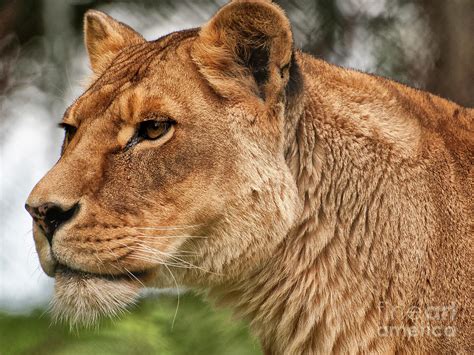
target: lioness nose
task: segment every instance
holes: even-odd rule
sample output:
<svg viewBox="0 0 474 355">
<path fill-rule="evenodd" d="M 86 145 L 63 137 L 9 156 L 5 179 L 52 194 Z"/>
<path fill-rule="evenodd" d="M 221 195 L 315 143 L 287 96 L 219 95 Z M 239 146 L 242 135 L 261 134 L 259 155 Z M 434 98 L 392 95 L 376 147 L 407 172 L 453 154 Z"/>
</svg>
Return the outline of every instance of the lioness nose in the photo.
<svg viewBox="0 0 474 355">
<path fill-rule="evenodd" d="M 55 232 L 61 225 L 70 220 L 78 208 L 78 204 L 75 204 L 72 208 L 64 209 L 57 205 L 53 203 L 45 203 L 45 204 L 35 207 L 25 204 L 25 208 L 30 214 L 35 222 L 43 231 L 51 246 L 53 237 Z"/>
</svg>

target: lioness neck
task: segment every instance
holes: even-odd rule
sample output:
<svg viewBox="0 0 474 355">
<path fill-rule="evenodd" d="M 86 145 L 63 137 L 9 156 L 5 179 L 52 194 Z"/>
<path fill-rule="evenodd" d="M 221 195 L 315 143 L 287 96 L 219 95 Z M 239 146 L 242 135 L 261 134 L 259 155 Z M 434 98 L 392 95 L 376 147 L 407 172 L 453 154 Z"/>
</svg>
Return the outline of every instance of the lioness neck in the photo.
<svg viewBox="0 0 474 355">
<path fill-rule="evenodd" d="M 400 104 L 394 90 L 401 90 L 401 85 L 360 73 L 338 68 L 299 53 L 298 61 L 304 81 L 304 92 L 300 103 L 294 105 L 288 130 L 294 129 L 287 142 L 287 161 L 295 177 L 304 209 L 299 220 L 272 257 L 252 276 L 224 292 L 240 314 L 248 317 L 266 352 L 278 354 L 329 353 L 379 353 L 428 349 L 418 340 L 424 337 L 401 338 L 387 333 L 388 327 L 405 326 L 407 309 L 414 304 L 421 309 L 437 303 L 432 300 L 439 295 L 432 283 L 440 277 L 433 262 L 438 245 L 439 213 L 435 195 L 441 192 L 432 192 L 433 170 L 421 160 L 429 160 L 423 148 L 422 122 L 408 109 Z M 456 105 L 446 102 L 441 103 L 447 111 Z M 411 319 L 409 326 L 417 325 L 422 319 Z M 462 225 L 453 220 L 453 225 Z"/>
</svg>

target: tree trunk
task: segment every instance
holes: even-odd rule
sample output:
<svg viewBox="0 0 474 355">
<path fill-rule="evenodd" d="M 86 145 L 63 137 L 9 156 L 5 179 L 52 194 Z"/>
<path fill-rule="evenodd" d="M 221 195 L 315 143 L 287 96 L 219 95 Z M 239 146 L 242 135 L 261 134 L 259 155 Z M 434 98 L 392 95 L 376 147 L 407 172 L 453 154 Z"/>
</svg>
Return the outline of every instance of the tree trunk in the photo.
<svg viewBox="0 0 474 355">
<path fill-rule="evenodd" d="M 474 0 L 423 0 L 423 4 L 430 17 L 431 26 L 438 41 L 439 48 L 438 55 L 433 71 L 429 77 L 427 85 L 427 90 L 446 98 L 450 99 L 462 105 L 472 107 L 474 104 L 474 42 L 473 38 L 474 30 Z"/>
</svg>

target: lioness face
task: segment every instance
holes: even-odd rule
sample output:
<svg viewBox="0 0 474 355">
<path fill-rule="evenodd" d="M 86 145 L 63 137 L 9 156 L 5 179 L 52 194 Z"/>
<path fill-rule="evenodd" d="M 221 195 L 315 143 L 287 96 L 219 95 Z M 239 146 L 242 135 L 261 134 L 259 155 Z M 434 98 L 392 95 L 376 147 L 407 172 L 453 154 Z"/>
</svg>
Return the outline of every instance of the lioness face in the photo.
<svg viewBox="0 0 474 355">
<path fill-rule="evenodd" d="M 34 218 L 34 237 L 41 264 L 45 272 L 56 279 L 53 311 L 56 316 L 78 323 L 92 323 L 98 316 L 114 314 L 133 301 L 141 287 L 182 285 L 202 287 L 244 277 L 267 258 L 291 227 L 299 209 L 295 182 L 284 159 L 284 107 L 278 85 L 284 89 L 284 73 L 278 73 L 279 82 L 273 85 L 271 70 L 267 75 L 265 95 L 257 95 L 240 82 L 235 83 L 236 97 L 230 95 L 210 76 L 206 61 L 212 65 L 213 58 L 204 52 L 212 45 L 205 42 L 215 30 L 212 22 L 202 29 L 174 33 L 150 43 L 128 27 L 95 10 L 86 15 L 86 42 L 93 70 L 98 78 L 67 110 L 63 119 L 66 135 L 60 160 L 36 186 L 27 201 L 27 208 Z M 257 88 L 258 80 L 250 76 L 247 80 Z M 278 62 L 278 68 L 286 64 Z"/>
</svg>

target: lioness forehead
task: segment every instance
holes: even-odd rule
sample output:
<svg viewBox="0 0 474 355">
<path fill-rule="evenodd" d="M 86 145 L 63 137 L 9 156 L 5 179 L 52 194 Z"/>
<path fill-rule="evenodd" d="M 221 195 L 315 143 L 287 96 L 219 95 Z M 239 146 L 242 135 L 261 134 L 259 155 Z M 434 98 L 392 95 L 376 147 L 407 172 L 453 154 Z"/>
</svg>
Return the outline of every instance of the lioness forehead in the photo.
<svg viewBox="0 0 474 355">
<path fill-rule="evenodd" d="M 198 29 L 191 29 L 172 33 L 162 37 L 154 41 L 127 47 L 122 50 L 113 61 L 111 65 L 98 79 L 91 87 L 90 90 L 99 90 L 105 85 L 116 85 L 123 82 L 138 81 L 147 75 L 149 69 L 151 64 L 169 59 L 175 59 L 169 57 L 176 53 L 176 49 L 187 39 L 196 37 L 198 33 Z"/>
<path fill-rule="evenodd" d="M 197 36 L 199 29 L 192 29 L 175 32 L 162 37 L 152 42 L 143 43 L 124 48 L 116 57 L 100 77 L 96 79 L 83 95 L 76 100 L 66 111 L 64 115 L 63 121 L 67 123 L 78 124 L 88 117 L 97 116 L 102 114 L 120 97 L 130 88 L 134 88 L 146 78 L 161 79 L 156 77 L 156 72 L 152 69 L 157 67 L 155 64 L 163 63 L 170 60 L 176 63 L 179 56 L 176 51 L 187 39 L 191 39 Z M 131 101 L 126 97 L 124 101 Z"/>
</svg>

